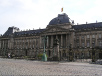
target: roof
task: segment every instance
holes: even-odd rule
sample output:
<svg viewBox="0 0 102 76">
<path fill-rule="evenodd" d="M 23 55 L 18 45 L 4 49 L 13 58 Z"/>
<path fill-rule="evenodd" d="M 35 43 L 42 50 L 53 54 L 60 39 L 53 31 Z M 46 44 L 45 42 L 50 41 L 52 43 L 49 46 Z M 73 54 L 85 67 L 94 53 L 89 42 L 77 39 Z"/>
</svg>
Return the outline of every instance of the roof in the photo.
<svg viewBox="0 0 102 76">
<path fill-rule="evenodd" d="M 68 15 L 64 13 L 65 14 L 58 14 L 58 17 L 52 19 L 49 23 L 49 25 L 54 25 L 59 24 L 70 23 Z"/>
<path fill-rule="evenodd" d="M 33 35 L 38 34 L 44 31 L 46 29 L 36 29 L 38 30 L 33 30 L 25 31 L 15 32 L 14 34 L 15 36 L 22 35 Z"/>
<path fill-rule="evenodd" d="M 75 25 L 71 27 L 74 28 L 76 30 L 86 29 L 97 28 L 102 28 L 102 22 L 98 22 L 100 23 L 93 23 L 87 24 Z"/>
<path fill-rule="evenodd" d="M 19 31 L 19 28 L 15 27 L 9 27 L 7 31 L 2 35 L 5 36 L 10 36 L 12 34 L 15 36 L 28 35 L 35 35 L 40 33 L 44 31 L 46 29 L 41 29 L 33 30 L 23 31 Z"/>
<path fill-rule="evenodd" d="M 2 35 L 4 36 L 11 35 L 12 34 L 16 31 L 19 31 L 19 28 L 12 26 L 14 27 L 9 27 L 7 31 Z"/>
</svg>

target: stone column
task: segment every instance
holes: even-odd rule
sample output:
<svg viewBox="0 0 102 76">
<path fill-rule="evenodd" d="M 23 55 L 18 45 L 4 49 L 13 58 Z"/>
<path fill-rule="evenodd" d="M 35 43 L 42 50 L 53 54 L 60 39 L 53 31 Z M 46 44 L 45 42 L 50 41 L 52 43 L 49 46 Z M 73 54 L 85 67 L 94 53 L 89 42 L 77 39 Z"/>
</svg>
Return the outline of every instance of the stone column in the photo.
<svg viewBox="0 0 102 76">
<path fill-rule="evenodd" d="M 92 47 L 92 35 L 90 33 L 90 47 Z"/>
<path fill-rule="evenodd" d="M 63 47 L 63 35 L 61 33 L 61 47 Z"/>
<path fill-rule="evenodd" d="M 69 49 L 70 42 L 69 38 L 70 40 L 69 36 L 70 37 L 68 33 L 67 37 L 67 41 L 68 39 L 67 44 L 67 45 Z"/>
<path fill-rule="evenodd" d="M 42 39 L 41 41 L 41 37 L 40 35 L 40 40 L 39 45 L 41 49 L 41 45 L 42 43 L 41 44 Z"/>
<path fill-rule="evenodd" d="M 85 47 L 87 47 L 86 39 L 86 35 L 85 38 Z"/>
<path fill-rule="evenodd" d="M 97 37 L 98 35 L 96 33 L 95 38 L 95 46 L 97 46 Z"/>
<path fill-rule="evenodd" d="M 82 46 L 81 39 L 81 34 L 79 37 L 79 47 Z"/>
<path fill-rule="evenodd" d="M 68 34 L 66 34 L 66 47 L 67 49 L 68 39 Z"/>
<path fill-rule="evenodd" d="M 53 35 L 51 35 L 51 47 L 53 47 Z"/>
<path fill-rule="evenodd" d="M 74 46 L 74 32 L 72 32 L 74 31 L 70 32 L 70 41 L 72 45 L 72 49 Z"/>
<path fill-rule="evenodd" d="M 47 36 L 47 49 L 49 45 L 49 36 Z"/>
</svg>

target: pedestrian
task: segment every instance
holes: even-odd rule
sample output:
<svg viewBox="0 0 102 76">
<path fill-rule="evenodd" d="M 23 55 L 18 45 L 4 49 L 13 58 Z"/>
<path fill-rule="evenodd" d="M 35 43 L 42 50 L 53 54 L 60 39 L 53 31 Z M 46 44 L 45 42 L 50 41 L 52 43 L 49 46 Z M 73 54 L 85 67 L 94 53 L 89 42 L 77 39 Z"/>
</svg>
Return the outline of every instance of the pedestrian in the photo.
<svg viewBox="0 0 102 76">
<path fill-rule="evenodd" d="M 10 58 L 10 53 L 8 53 L 8 58 Z"/>
</svg>

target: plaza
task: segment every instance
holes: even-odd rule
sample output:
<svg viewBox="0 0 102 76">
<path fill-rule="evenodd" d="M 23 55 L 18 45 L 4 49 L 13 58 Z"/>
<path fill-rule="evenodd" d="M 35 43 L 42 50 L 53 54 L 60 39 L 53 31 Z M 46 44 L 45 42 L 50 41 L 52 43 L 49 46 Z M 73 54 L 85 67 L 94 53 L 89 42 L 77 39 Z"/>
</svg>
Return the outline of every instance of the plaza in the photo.
<svg viewBox="0 0 102 76">
<path fill-rule="evenodd" d="M 12 59 L 0 58 L 0 76 L 50 76 L 48 75 L 53 76 L 64 76 L 62 75 L 71 76 L 102 76 L 102 65 L 94 64 L 87 63 L 77 62 L 62 62 L 64 61 L 58 62 L 47 62 L 37 61 L 33 61 L 21 59 Z"/>
</svg>

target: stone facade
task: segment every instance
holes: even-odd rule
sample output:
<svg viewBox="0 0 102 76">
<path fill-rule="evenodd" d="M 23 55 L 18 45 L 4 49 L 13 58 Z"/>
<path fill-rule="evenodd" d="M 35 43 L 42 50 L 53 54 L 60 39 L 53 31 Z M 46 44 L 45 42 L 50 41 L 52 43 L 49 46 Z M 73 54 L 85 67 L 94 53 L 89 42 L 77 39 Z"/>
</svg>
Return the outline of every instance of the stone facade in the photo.
<svg viewBox="0 0 102 76">
<path fill-rule="evenodd" d="M 94 47 L 95 47 L 99 48 L 96 51 L 96 58 L 102 58 L 102 53 L 101 49 L 102 45 L 102 24 L 101 22 L 99 23 L 84 24 L 80 25 L 72 25 L 74 24 L 67 19 L 71 19 L 65 14 L 60 14 L 62 15 L 57 15 L 59 16 L 51 20 L 49 24 L 47 25 L 46 29 L 29 30 L 25 31 L 20 31 L 19 28 L 15 27 L 9 27 L 7 31 L 2 35 L 0 37 L 0 55 L 3 56 L 8 55 L 6 54 L 11 53 L 17 56 L 28 56 L 37 57 L 37 55 L 43 53 L 44 49 L 44 45 L 43 38 L 45 36 L 49 37 L 47 38 L 46 49 L 46 53 L 50 59 L 53 55 L 53 50 L 54 45 L 53 45 L 56 38 L 59 40 L 59 52 L 61 60 L 66 59 L 68 60 L 69 56 L 69 51 L 70 53 L 69 47 L 71 43 L 72 45 L 73 59 L 78 59 L 85 58 L 83 59 L 91 58 L 92 50 L 92 42 L 95 42 Z"/>
</svg>

